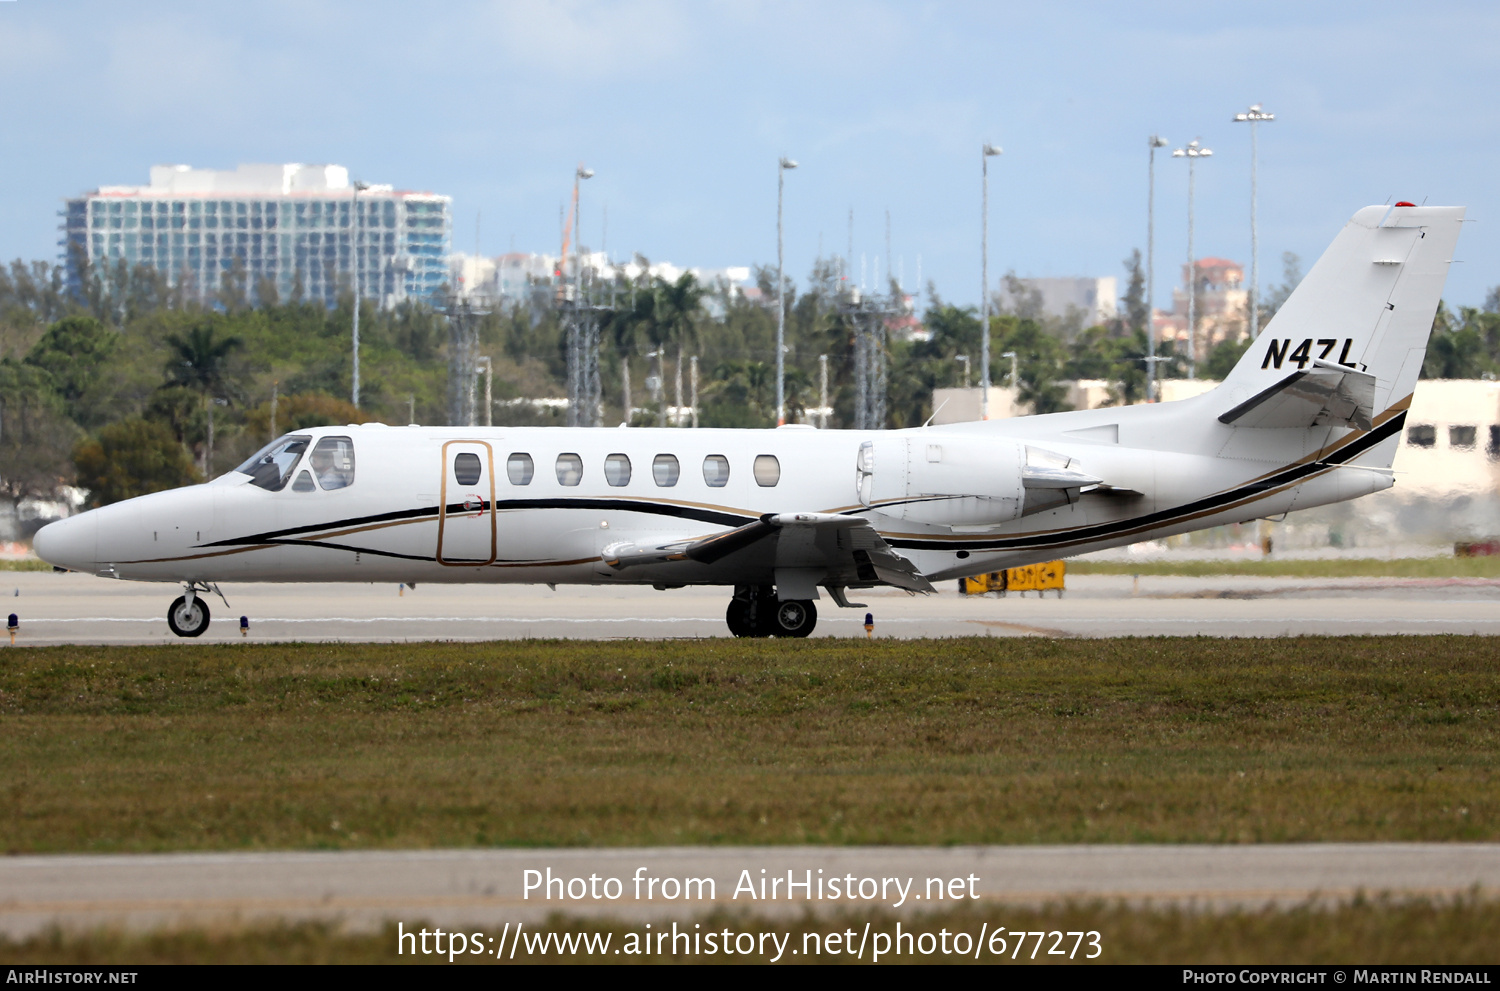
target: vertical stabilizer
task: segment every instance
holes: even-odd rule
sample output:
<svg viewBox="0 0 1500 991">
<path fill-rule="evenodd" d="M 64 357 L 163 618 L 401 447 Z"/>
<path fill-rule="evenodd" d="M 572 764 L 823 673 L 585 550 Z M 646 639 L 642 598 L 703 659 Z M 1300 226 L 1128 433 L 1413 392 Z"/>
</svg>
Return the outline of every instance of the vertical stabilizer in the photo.
<svg viewBox="0 0 1500 991">
<path fill-rule="evenodd" d="M 1231 372 L 1220 391 L 1226 411 L 1237 408 L 1296 373 L 1335 372 L 1340 365 L 1374 377 L 1372 403 L 1375 419 L 1408 402 L 1418 376 L 1464 214 L 1462 207 L 1419 207 L 1401 205 L 1365 207 L 1356 213 Z"/>
</svg>

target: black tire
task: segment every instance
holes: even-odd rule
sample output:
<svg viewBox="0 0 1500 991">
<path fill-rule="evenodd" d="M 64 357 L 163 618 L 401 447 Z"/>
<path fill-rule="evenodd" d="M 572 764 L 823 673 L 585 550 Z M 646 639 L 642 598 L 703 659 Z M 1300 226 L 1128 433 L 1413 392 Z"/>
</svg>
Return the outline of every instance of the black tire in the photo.
<svg viewBox="0 0 1500 991">
<path fill-rule="evenodd" d="M 752 601 L 747 599 L 736 597 L 730 602 L 726 612 L 726 620 L 730 633 L 736 637 L 752 637 L 758 635 L 751 617 Z"/>
<path fill-rule="evenodd" d="M 779 601 L 771 600 L 763 603 L 761 614 L 762 624 L 761 636 L 790 637 L 808 637 L 816 625 L 817 614 L 815 604 L 809 600 L 787 600 Z"/>
<path fill-rule="evenodd" d="M 198 637 L 207 630 L 210 620 L 210 610 L 202 596 L 195 596 L 192 607 L 188 607 L 187 596 L 180 596 L 170 606 L 167 617 L 169 626 L 173 633 L 180 637 Z"/>
</svg>

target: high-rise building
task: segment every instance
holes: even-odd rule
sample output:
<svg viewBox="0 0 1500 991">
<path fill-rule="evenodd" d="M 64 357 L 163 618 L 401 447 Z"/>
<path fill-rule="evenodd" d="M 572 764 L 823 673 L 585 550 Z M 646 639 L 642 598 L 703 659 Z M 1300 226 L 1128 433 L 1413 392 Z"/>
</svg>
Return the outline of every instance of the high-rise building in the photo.
<svg viewBox="0 0 1500 991">
<path fill-rule="evenodd" d="M 229 170 L 194 169 L 183 165 L 153 166 L 147 186 L 106 186 L 65 202 L 62 244 L 71 289 L 81 289 L 84 262 L 97 269 L 105 264 L 147 265 L 201 298 L 212 298 L 228 275 L 242 271 L 248 293 L 268 279 L 283 301 L 296 295 L 333 305 L 341 291 L 350 290 L 357 262 L 360 296 L 387 308 L 407 299 L 432 299 L 447 281 L 451 238 L 451 197 L 424 192 L 399 191 L 388 185 L 366 185 L 356 191 L 345 167 L 336 165 L 252 164 Z"/>
</svg>

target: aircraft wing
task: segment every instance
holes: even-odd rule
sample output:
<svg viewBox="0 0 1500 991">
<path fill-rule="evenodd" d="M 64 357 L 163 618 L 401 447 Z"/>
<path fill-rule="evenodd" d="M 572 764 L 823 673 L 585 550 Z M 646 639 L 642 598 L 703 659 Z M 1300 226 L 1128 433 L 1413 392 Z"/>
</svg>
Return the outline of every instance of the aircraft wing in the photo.
<svg viewBox="0 0 1500 991">
<path fill-rule="evenodd" d="M 774 567 L 803 573 L 822 572 L 816 583 L 834 587 L 889 585 L 913 591 L 930 592 L 935 589 L 908 560 L 895 553 L 865 518 L 840 514 L 802 513 L 794 514 L 768 514 L 748 524 L 699 539 L 644 546 L 626 541 L 604 549 L 604 563 L 617 571 L 634 566 L 693 562 L 710 565 L 736 552 L 754 547 L 774 553 Z"/>
<path fill-rule="evenodd" d="M 1295 372 L 1220 416 L 1220 421 L 1237 427 L 1294 428 L 1335 425 L 1367 431 L 1371 429 L 1376 379 L 1373 375 L 1353 368 L 1315 360 L 1312 368 Z"/>
</svg>

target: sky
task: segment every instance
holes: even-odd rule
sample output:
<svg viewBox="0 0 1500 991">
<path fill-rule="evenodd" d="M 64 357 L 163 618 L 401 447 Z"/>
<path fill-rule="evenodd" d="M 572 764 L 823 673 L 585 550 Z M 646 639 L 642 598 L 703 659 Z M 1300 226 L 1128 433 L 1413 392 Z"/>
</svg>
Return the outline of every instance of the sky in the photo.
<svg viewBox="0 0 1500 991">
<path fill-rule="evenodd" d="M 580 162 L 597 173 L 583 185 L 582 234 L 587 247 L 687 266 L 775 265 L 778 156 L 801 163 L 785 176 L 785 269 L 800 282 L 817 256 L 846 253 L 853 210 L 853 272 L 895 271 L 910 289 L 930 281 L 944 300 L 975 305 L 980 295 L 980 146 L 989 141 L 1004 148 L 990 163 L 989 276 L 1121 276 L 1130 251 L 1147 247 L 1147 137 L 1158 132 L 1172 143 L 1156 162 L 1156 303 L 1166 307 L 1187 255 L 1187 163 L 1168 154 L 1196 136 L 1215 154 L 1196 165 L 1197 254 L 1250 262 L 1250 127 L 1230 119 L 1257 101 L 1278 118 L 1259 127 L 1260 284 L 1280 282 L 1282 252 L 1296 252 L 1308 268 L 1358 207 L 1393 200 L 1465 205 L 1469 216 L 1445 293 L 1450 304 L 1479 306 L 1500 277 L 1499 157 L 1500 5 L 1473 3 L 1156 3 L 687 0 L 396 3 L 385 0 L 241 0 L 225 3 L 12 0 L 0 4 L 0 258 L 56 258 L 61 200 L 101 185 L 146 184 L 152 163 L 229 169 L 242 162 L 338 162 L 361 180 L 452 195 L 455 251 L 557 251 L 560 210 Z"/>
</svg>

